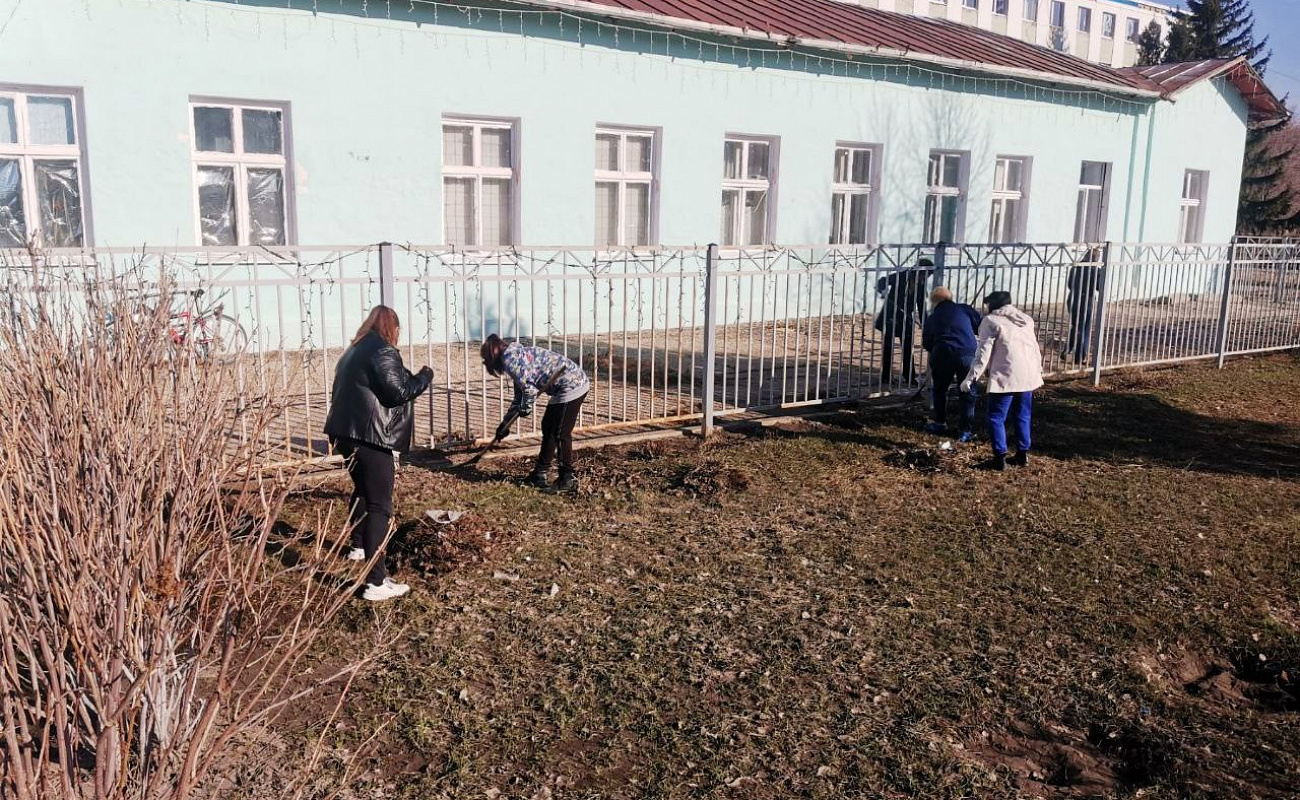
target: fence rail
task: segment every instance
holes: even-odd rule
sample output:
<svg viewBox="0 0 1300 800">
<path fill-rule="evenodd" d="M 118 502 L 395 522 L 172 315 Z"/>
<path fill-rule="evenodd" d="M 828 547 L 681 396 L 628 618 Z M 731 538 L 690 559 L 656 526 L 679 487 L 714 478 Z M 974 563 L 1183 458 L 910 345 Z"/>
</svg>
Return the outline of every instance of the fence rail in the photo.
<svg viewBox="0 0 1300 800">
<path fill-rule="evenodd" d="M 428 364 L 436 373 L 431 391 L 417 402 L 417 443 L 427 446 L 462 444 L 488 436 L 512 399 L 512 387 L 482 371 L 477 346 L 490 333 L 565 352 L 593 378 L 580 423 L 582 429 L 701 422 L 707 428 L 721 415 L 916 393 L 927 368 L 920 340 L 929 290 L 940 283 L 974 306 L 993 290 L 1005 290 L 1035 319 L 1047 374 L 1090 373 L 1096 381 L 1106 370 L 1300 348 L 1300 241 L 1243 239 L 1230 244 L 1174 245 L 1115 243 L 1080 244 L 815 246 L 733 250 L 697 246 L 626 250 L 544 247 L 468 252 L 441 246 L 378 244 L 320 247 L 0 251 L 0 267 L 37 272 L 41 285 L 73 291 L 86 274 L 130 275 L 143 293 L 165 273 L 185 291 L 174 313 L 236 328 L 238 378 L 249 395 L 277 398 L 285 409 L 274 431 L 261 434 L 268 458 L 299 459 L 327 455 L 330 449 L 321 432 L 335 363 L 370 307 L 381 302 L 400 312 L 403 356 L 412 367 Z M 520 433 L 537 433 L 535 418 Z"/>
</svg>

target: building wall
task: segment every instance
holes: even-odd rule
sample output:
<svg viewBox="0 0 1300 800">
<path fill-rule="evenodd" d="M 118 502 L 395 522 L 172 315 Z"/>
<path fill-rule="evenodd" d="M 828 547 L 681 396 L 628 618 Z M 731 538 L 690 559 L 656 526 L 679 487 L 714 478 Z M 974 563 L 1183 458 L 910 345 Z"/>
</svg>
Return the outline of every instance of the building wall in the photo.
<svg viewBox="0 0 1300 800">
<path fill-rule="evenodd" d="M 1006 14 L 993 14 L 994 0 L 977 0 L 977 9 L 969 9 L 962 0 L 840 0 L 887 11 L 951 20 L 1045 46 L 1053 47 L 1091 61 L 1116 67 L 1131 66 L 1137 62 L 1137 45 L 1126 39 L 1126 19 L 1137 19 L 1141 32 L 1154 20 L 1167 29 L 1171 12 L 1168 6 L 1136 0 L 1065 0 L 1065 26 L 1059 29 L 1049 25 L 1052 0 L 1039 0 L 1037 17 L 1026 17 L 1026 0 L 1008 0 Z M 1103 35 L 1102 18 L 1103 12 L 1116 15 L 1116 36 L 1108 39 Z M 1080 7 L 1092 9 L 1092 29 L 1087 33 L 1078 31 Z"/>
<path fill-rule="evenodd" d="M 382 1 L 369 0 L 371 16 L 286 9 L 282 0 L 245 0 L 241 3 L 144 0 L 92 5 L 76 0 L 20 4 L 0 56 L 0 84 L 75 88 L 81 91 L 95 244 L 120 246 L 197 244 L 189 117 L 191 97 L 287 102 L 289 106 L 297 243 L 308 245 L 390 240 L 441 243 L 441 120 L 444 114 L 471 114 L 520 120 L 521 245 L 581 245 L 594 242 L 593 136 L 597 124 L 648 126 L 662 129 L 659 242 L 670 244 L 706 243 L 718 239 L 724 135 L 732 133 L 780 136 L 774 241 L 801 245 L 828 241 L 833 151 L 838 140 L 883 145 L 878 241 L 918 241 L 930 149 L 971 152 L 965 240 L 986 241 L 995 157 L 1006 154 L 1033 158 L 1026 239 L 1034 242 L 1071 240 L 1081 160 L 1105 161 L 1114 165 L 1107 237 L 1171 241 L 1176 233 L 1180 176 L 1187 167 L 1211 171 L 1206 241 L 1225 241 L 1232 233 L 1244 135 L 1244 106 L 1229 87 L 1204 85 L 1185 93 L 1176 105 L 1051 98 L 1035 87 L 1025 97 L 1001 97 L 1008 89 L 941 88 L 938 78 L 919 74 L 875 80 L 765 68 L 742 53 L 731 64 L 686 57 L 698 44 L 678 42 L 667 56 L 663 36 L 633 42 L 607 29 L 578 43 L 572 21 L 562 34 L 549 20 L 519 36 L 505 21 L 404 20 L 406 3 L 392 3 L 393 20 L 374 16 Z M 50 41 L 58 41 L 64 57 L 49 58 Z"/>
</svg>

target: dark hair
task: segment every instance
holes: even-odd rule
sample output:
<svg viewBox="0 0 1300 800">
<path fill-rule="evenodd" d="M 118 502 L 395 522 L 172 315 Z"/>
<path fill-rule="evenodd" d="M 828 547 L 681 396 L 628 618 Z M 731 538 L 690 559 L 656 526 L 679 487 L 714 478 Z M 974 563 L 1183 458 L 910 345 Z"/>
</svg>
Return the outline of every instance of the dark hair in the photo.
<svg viewBox="0 0 1300 800">
<path fill-rule="evenodd" d="M 378 334 L 385 342 L 394 347 L 398 346 L 400 324 L 398 316 L 392 308 L 381 305 L 374 307 L 357 331 L 351 344 L 355 345 L 372 331 Z"/>
<path fill-rule="evenodd" d="M 990 311 L 994 311 L 1005 306 L 1011 305 L 1012 301 L 1011 293 L 1005 291 L 996 291 L 984 297 L 984 303 Z"/>
<path fill-rule="evenodd" d="M 502 375 L 505 371 L 503 357 L 507 344 L 499 335 L 494 333 L 488 336 L 481 346 L 480 352 L 484 367 L 493 377 Z"/>
<path fill-rule="evenodd" d="M 918 266 L 928 268 L 934 266 L 934 262 L 928 258 L 921 258 L 918 262 Z"/>
</svg>

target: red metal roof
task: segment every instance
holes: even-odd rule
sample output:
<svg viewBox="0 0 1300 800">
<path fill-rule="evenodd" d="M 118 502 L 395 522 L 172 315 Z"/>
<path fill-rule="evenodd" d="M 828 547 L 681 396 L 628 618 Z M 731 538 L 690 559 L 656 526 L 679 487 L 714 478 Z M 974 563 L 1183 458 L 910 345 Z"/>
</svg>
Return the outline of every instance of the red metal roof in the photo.
<svg viewBox="0 0 1300 800">
<path fill-rule="evenodd" d="M 918 17 L 829 0 L 563 0 L 543 4 L 599 13 L 604 8 L 616 15 L 649 15 L 670 28 L 676 20 L 731 29 L 735 35 L 765 37 L 792 44 L 797 42 L 810 46 L 838 46 L 879 49 L 883 55 L 924 60 L 947 60 L 1011 71 L 1038 73 L 1045 81 L 1085 82 L 1112 86 L 1121 91 L 1156 91 L 1157 87 L 1140 74 L 1128 73 L 995 33 L 949 21 Z"/>
<path fill-rule="evenodd" d="M 1199 61 L 1125 68 L 1119 71 L 1129 75 L 1140 76 L 1156 84 L 1166 96 L 1171 96 L 1199 82 L 1226 75 L 1249 104 L 1251 122 L 1274 121 L 1288 117 L 1289 113 L 1284 104 L 1268 88 L 1258 74 L 1243 56 L 1233 59 L 1211 59 Z"/>
</svg>

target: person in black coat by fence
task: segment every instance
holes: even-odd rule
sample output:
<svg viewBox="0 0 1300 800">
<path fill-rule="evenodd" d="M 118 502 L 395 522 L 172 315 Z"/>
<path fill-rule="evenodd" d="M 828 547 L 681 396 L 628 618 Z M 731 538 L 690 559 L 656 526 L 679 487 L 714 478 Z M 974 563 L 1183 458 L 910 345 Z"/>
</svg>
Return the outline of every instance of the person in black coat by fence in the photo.
<svg viewBox="0 0 1300 800">
<path fill-rule="evenodd" d="M 941 434 L 947 432 L 947 408 L 948 390 L 954 382 L 959 383 L 964 379 L 972 364 L 977 348 L 976 336 L 981 322 L 981 315 L 971 305 L 954 303 L 951 290 L 938 285 L 931 293 L 931 311 L 923 326 L 922 346 L 929 354 L 929 363 L 933 400 L 933 421 L 926 426 L 927 432 Z M 961 393 L 961 415 L 959 436 L 961 443 L 970 442 L 973 436 L 976 402 L 974 390 Z"/>
<path fill-rule="evenodd" d="M 395 470 L 395 454 L 409 451 L 413 434 L 412 401 L 428 389 L 433 373 L 427 365 L 415 376 L 405 369 L 397 346 L 400 325 L 396 312 L 385 306 L 375 306 L 337 364 L 332 390 L 331 405 L 324 429 L 335 449 L 345 457 L 354 486 L 349 515 L 352 548 L 346 556 L 351 560 L 372 562 L 362 597 L 372 602 L 406 595 L 410 586 L 393 581 L 387 574 L 384 554 L 380 550 L 390 528 Z"/>
<path fill-rule="evenodd" d="M 875 320 L 874 327 L 883 334 L 881 369 L 882 389 L 888 387 L 893 378 L 895 339 L 901 344 L 903 357 L 902 378 L 905 384 L 914 384 L 916 379 L 913 348 L 916 322 L 924 316 L 926 297 L 926 283 L 934 271 L 932 260 L 922 258 L 916 268 L 906 268 L 877 280 L 877 292 L 883 299 L 883 305 Z"/>
<path fill-rule="evenodd" d="M 1105 278 L 1100 248 L 1094 248 L 1089 251 L 1084 260 L 1074 264 L 1067 274 L 1066 287 L 1069 324 L 1066 347 L 1061 354 L 1063 360 L 1073 360 L 1074 365 L 1083 365 L 1090 362 L 1094 313 Z"/>
</svg>

